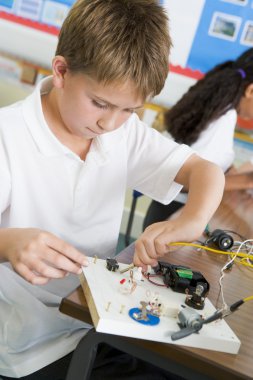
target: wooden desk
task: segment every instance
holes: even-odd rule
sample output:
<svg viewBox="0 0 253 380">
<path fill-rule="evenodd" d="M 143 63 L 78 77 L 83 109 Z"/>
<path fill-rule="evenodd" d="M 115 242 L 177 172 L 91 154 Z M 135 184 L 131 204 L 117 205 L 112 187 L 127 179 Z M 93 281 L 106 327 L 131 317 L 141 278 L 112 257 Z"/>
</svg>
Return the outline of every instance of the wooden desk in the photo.
<svg viewBox="0 0 253 380">
<path fill-rule="evenodd" d="M 160 356 L 192 370 L 199 372 L 203 377 L 196 375 L 195 379 L 208 377 L 219 380 L 253 379 L 253 362 L 252 358 L 253 348 L 253 301 L 243 304 L 240 309 L 225 319 L 241 341 L 241 347 L 238 355 L 228 354 L 212 351 L 147 341 L 132 339 L 133 344 L 143 347 Z M 226 193 L 219 208 L 210 223 L 211 230 L 217 228 L 234 230 L 247 238 L 253 238 L 253 199 L 242 192 Z M 189 266 L 195 270 L 202 272 L 211 285 L 210 291 L 208 296 L 215 306 L 220 306 L 219 287 L 220 268 L 226 262 L 226 256 L 210 253 L 203 251 L 197 252 L 189 246 L 169 254 L 169 262 Z M 234 265 L 230 273 L 226 274 L 223 281 L 225 299 L 228 304 L 253 294 L 253 269 L 238 265 Z M 62 312 L 86 322 L 90 321 L 88 309 L 81 287 L 67 297 L 63 299 L 60 308 Z M 131 262 L 131 249 L 118 256 L 120 262 Z M 127 341 L 130 339 L 121 337 Z M 189 379 L 194 378 L 189 375 Z"/>
</svg>

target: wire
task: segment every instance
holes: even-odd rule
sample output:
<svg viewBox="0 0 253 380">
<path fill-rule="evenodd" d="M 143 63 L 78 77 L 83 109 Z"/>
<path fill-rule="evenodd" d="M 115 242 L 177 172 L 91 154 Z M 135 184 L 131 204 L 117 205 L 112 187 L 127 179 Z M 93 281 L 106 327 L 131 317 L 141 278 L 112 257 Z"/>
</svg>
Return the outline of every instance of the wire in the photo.
<svg viewBox="0 0 253 380">
<path fill-rule="evenodd" d="M 224 310 L 228 310 L 228 306 L 225 300 L 223 290 L 223 285 L 222 280 L 223 280 L 225 276 L 225 272 L 224 272 L 236 259 L 239 255 L 240 251 L 241 248 L 249 242 L 252 242 L 253 240 L 252 239 L 248 239 L 246 240 L 240 244 L 237 250 L 231 260 L 224 265 L 221 269 L 221 276 L 219 280 L 220 290 L 222 299 L 223 307 Z M 231 312 L 232 310 L 231 308 L 239 307 L 243 302 L 239 301 L 230 307 Z M 250 264 L 243 263 L 240 261 L 238 262 L 242 264 L 243 265 L 247 265 L 249 266 Z M 243 256 L 247 258 L 248 256 L 248 254 L 247 254 Z M 238 306 L 236 306 L 237 304 L 238 302 Z"/>
<path fill-rule="evenodd" d="M 241 299 L 233 303 L 232 305 L 228 306 L 226 304 L 226 309 L 224 309 L 224 308 L 214 312 L 215 313 L 203 320 L 202 324 L 207 324 L 214 321 L 218 319 L 222 319 L 222 318 L 226 317 L 238 309 L 242 304 L 251 300 L 253 300 L 253 296 L 250 296 L 243 299 Z"/>
<path fill-rule="evenodd" d="M 226 230 L 222 230 L 226 233 L 231 233 L 237 235 L 240 239 L 245 240 L 247 239 L 240 234 L 239 233 L 232 230 L 228 230 L 230 229 Z"/>
<path fill-rule="evenodd" d="M 171 246 L 190 246 L 202 249 L 216 253 L 227 255 L 232 255 L 230 254 L 234 252 L 228 251 L 224 251 L 211 248 L 204 245 L 197 244 L 193 243 L 181 242 L 172 242 L 174 243 L 169 243 L 166 245 Z M 242 252 L 238 252 L 237 257 L 243 257 L 248 258 L 248 253 Z"/>
<path fill-rule="evenodd" d="M 151 283 L 157 286 L 166 287 L 168 287 L 164 284 L 157 283 L 151 280 L 150 281 L 150 277 L 157 277 L 162 275 L 157 275 L 143 274 L 144 277 Z"/>
<path fill-rule="evenodd" d="M 246 266 L 252 268 L 253 268 L 253 264 L 243 261 L 246 260 L 250 260 L 246 258 L 244 258 L 240 260 L 235 260 L 235 262 L 241 265 Z"/>
<path fill-rule="evenodd" d="M 222 309 L 224 310 L 228 310 L 228 306 L 225 300 L 223 288 L 223 284 L 222 282 L 225 276 L 225 272 L 224 272 L 227 267 L 228 264 L 230 264 L 230 262 L 228 263 L 224 266 L 222 267 L 220 273 L 221 271 L 221 275 L 219 281 L 220 288 L 220 292 L 222 300 Z"/>
<path fill-rule="evenodd" d="M 233 265 L 234 261 L 242 265 L 247 266 L 253 268 L 253 264 L 250 261 L 249 256 L 252 255 L 253 250 L 253 246 L 248 248 L 247 243 L 251 242 L 252 244 L 253 239 L 249 239 L 242 242 L 238 242 L 239 247 L 236 252 L 228 251 L 223 251 L 212 248 L 207 246 L 194 243 L 180 242 L 168 243 L 167 246 L 189 246 L 199 248 L 208 251 L 220 254 L 227 255 L 231 256 L 231 259 L 220 269 L 221 275 L 219 281 L 220 289 L 220 293 L 222 300 L 222 310 L 228 310 L 229 308 L 225 300 L 223 289 L 223 280 L 225 276 L 225 271 Z M 250 250 L 246 253 L 241 251 L 241 249 L 244 245 L 245 247 Z M 241 300 L 238 304 L 242 304 L 245 300 Z M 248 298 L 246 300 L 253 299 L 253 296 Z M 235 307 L 239 307 L 236 302 Z M 237 258 L 242 258 L 240 259 Z"/>
<path fill-rule="evenodd" d="M 232 304 L 229 308 L 230 312 L 233 312 L 237 310 L 242 304 L 251 300 L 253 300 L 253 296 L 248 296 L 250 297 L 247 297 L 243 299 L 241 299 Z"/>
<path fill-rule="evenodd" d="M 240 259 L 236 259 L 235 261 L 240 264 L 245 265 L 243 266 L 253 267 L 253 260 L 252 262 L 253 256 L 252 258 L 253 250 L 253 245 L 251 240 L 249 245 L 249 242 L 245 243 L 245 248 L 247 252 L 247 257 L 242 258 Z M 241 245 L 241 242 L 239 241 L 234 241 L 234 244 L 232 248 L 233 251 L 231 252 L 235 252 L 236 247 L 237 245 L 237 247 Z M 245 262 L 246 260 L 246 264 Z"/>
<path fill-rule="evenodd" d="M 253 295 L 248 297 L 247 297 L 242 300 L 245 302 L 249 302 L 247 301 L 253 300 Z"/>
</svg>

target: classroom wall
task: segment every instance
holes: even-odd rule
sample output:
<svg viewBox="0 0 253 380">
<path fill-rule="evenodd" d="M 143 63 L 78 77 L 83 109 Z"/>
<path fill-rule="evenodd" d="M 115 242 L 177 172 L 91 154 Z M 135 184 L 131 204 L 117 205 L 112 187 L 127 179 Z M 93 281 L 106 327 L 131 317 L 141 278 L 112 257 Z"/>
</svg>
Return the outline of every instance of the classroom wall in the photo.
<svg viewBox="0 0 253 380">
<path fill-rule="evenodd" d="M 14 83 L 9 80 L 6 80 L 6 78 L 1 78 L 0 76 L 0 107 L 2 107 L 13 103 L 24 98 L 30 93 L 31 89 L 25 86 L 21 86 Z"/>
<path fill-rule="evenodd" d="M 75 0 L 49 0 L 34 2 L 28 2 L 24 0 L 0 1 L 0 36 L 8 36 L 8 38 L 0 38 L 0 57 L 2 53 L 8 56 L 36 65 L 46 69 L 50 69 L 52 59 L 55 51 L 59 29 L 71 6 Z M 173 41 L 173 47 L 171 53 L 171 63 L 184 67 L 186 63 L 201 14 L 201 12 L 206 0 L 169 0 L 171 1 L 159 1 L 169 13 L 170 21 L 170 29 Z M 164 105 L 172 105 L 190 85 L 193 79 L 189 79 L 183 75 L 177 75 L 170 74 L 166 83 L 163 91 L 154 101 Z M 0 61 L 0 81 L 7 92 L 5 93 L 6 99 L 5 101 L 1 95 L 0 106 L 16 100 L 24 93 L 24 87 L 20 91 L 18 80 L 15 88 L 13 80 L 8 90 L 6 83 L 5 76 L 8 77 L 6 70 L 1 76 L 1 59 Z M 189 12 L 195 17 L 188 18 Z M 183 33 L 186 27 L 188 33 Z M 183 13 L 180 11 L 184 9 Z"/>
<path fill-rule="evenodd" d="M 0 18 L 0 36 L 8 36 L 8 38 L 1 38 L 0 43 L 0 51 L 9 54 L 9 55 L 18 59 L 22 59 L 30 63 L 36 64 L 45 68 L 50 68 L 52 59 L 53 58 L 57 42 L 57 36 L 30 27 L 6 20 Z"/>
</svg>

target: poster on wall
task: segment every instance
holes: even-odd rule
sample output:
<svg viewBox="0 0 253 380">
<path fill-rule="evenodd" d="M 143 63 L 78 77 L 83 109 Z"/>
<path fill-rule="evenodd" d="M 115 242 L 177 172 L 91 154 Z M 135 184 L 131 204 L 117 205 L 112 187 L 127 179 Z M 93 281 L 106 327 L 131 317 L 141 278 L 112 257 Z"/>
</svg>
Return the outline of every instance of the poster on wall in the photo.
<svg viewBox="0 0 253 380">
<path fill-rule="evenodd" d="M 201 19 L 196 32 L 196 35 L 193 41 L 191 52 L 187 61 L 187 65 L 193 68 L 198 68 L 204 73 L 218 63 L 230 59 L 234 59 L 247 49 L 253 46 L 253 0 L 207 0 L 202 13 Z"/>
<path fill-rule="evenodd" d="M 160 3 L 165 7 L 168 12 L 171 24 L 171 30 L 174 46 L 171 56 L 171 61 L 173 65 L 177 65 L 184 69 L 186 74 L 195 71 L 201 74 L 205 73 L 217 64 L 226 60 L 234 59 L 247 49 L 253 46 L 253 0 L 164 0 Z"/>
<path fill-rule="evenodd" d="M 160 2 L 168 12 L 170 20 L 172 40 L 174 46 L 171 53 L 171 66 L 170 71 L 195 79 L 200 79 L 205 73 L 216 65 L 227 60 L 234 60 L 246 50 L 253 47 L 253 0 L 164 0 Z M 244 129 L 253 129 L 253 121 L 243 120 L 239 118 L 238 125 Z"/>
<path fill-rule="evenodd" d="M 0 18 L 23 25 L 52 34 L 58 35 L 59 29 L 69 10 L 75 0 L 0 0 Z"/>
<path fill-rule="evenodd" d="M 187 62 L 191 52 L 193 42 L 195 38 L 198 26 L 200 22 L 202 14 L 205 4 L 205 0 L 161 0 L 160 4 L 164 7 L 168 14 L 170 25 L 170 32 L 173 44 L 170 55 L 171 71 L 178 71 L 187 76 L 187 75 L 196 74 L 190 72 Z"/>
<path fill-rule="evenodd" d="M 171 55 L 171 63 L 184 69 L 189 69 L 203 74 L 216 64 L 222 61 L 235 58 L 248 48 L 253 46 L 253 0 L 160 0 L 160 4 L 165 7 L 168 12 L 170 20 L 170 28 L 173 41 L 173 47 Z M 0 19 L 15 23 L 35 29 L 57 36 L 62 23 L 75 0 L 0 0 Z"/>
<path fill-rule="evenodd" d="M 232 59 L 239 55 L 245 50 L 253 45 L 253 0 L 160 0 L 160 4 L 167 10 L 170 18 L 171 32 L 174 46 L 172 50 L 171 59 L 172 64 L 175 65 L 204 73 L 216 64 L 227 59 Z M 46 32 L 51 34 L 58 35 L 62 23 L 75 0 L 0 0 L 0 18 Z"/>
</svg>

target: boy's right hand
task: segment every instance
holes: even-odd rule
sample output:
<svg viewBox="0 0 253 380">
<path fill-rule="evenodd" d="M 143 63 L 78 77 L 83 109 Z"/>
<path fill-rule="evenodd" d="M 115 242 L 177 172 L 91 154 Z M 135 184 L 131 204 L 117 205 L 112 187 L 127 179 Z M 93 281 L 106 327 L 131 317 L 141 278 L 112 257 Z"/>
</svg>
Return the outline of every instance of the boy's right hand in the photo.
<svg viewBox="0 0 253 380">
<path fill-rule="evenodd" d="M 10 262 L 14 270 L 30 283 L 37 285 L 42 285 L 47 283 L 50 279 L 63 278 L 69 273 L 81 274 L 81 265 L 88 266 L 88 261 L 85 255 L 63 240 L 48 232 L 37 229 L 30 228 L 24 229 L 15 228 L 11 229 L 0 229 L 0 249 L 2 258 Z"/>
</svg>

